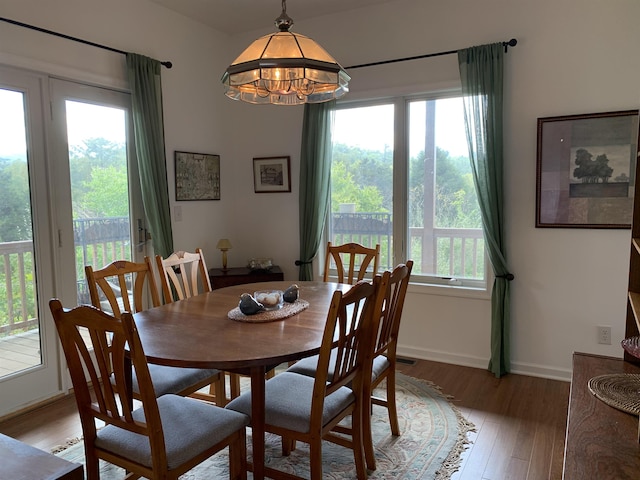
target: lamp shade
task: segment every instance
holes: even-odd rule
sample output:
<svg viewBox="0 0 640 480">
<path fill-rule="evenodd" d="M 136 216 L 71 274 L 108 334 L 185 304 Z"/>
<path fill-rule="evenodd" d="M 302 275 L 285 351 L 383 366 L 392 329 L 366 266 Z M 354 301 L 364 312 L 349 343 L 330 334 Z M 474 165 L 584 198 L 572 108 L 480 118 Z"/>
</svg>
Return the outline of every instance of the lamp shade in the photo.
<svg viewBox="0 0 640 480">
<path fill-rule="evenodd" d="M 348 92 L 348 84 L 350 77 L 334 58 L 312 39 L 300 34 L 288 32 L 293 22 L 286 12 L 286 4 L 283 0 L 283 13 L 275 20 L 280 31 L 257 39 L 228 67 L 222 78 L 226 94 L 229 98 L 255 104 L 294 105 L 308 103 L 319 103 L 339 98 Z"/>
<path fill-rule="evenodd" d="M 216 246 L 217 249 L 222 250 L 227 250 L 232 248 L 232 246 L 229 240 L 225 238 L 219 240 Z"/>
</svg>

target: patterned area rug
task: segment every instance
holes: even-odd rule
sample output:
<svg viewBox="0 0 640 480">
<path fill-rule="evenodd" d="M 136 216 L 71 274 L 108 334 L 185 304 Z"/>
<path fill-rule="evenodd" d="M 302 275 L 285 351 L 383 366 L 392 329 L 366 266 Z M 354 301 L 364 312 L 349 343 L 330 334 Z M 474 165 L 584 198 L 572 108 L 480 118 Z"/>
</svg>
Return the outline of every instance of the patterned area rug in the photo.
<svg viewBox="0 0 640 480">
<path fill-rule="evenodd" d="M 396 387 L 400 428 L 402 433 L 399 437 L 392 437 L 388 423 L 387 409 L 374 405 L 372 421 L 377 465 L 376 471 L 370 472 L 369 479 L 442 480 L 448 479 L 459 467 L 460 455 L 468 443 L 467 433 L 475 429 L 434 385 L 418 379 L 398 374 Z M 308 478 L 308 445 L 299 442 L 295 451 L 288 457 L 281 457 L 279 437 L 266 435 L 266 461 L 269 466 Z M 325 441 L 323 445 L 324 471 L 323 479 L 355 479 L 352 451 Z M 224 450 L 179 478 L 186 480 L 203 480 L 228 478 L 228 456 Z M 79 442 L 55 454 L 70 461 L 84 463 L 83 444 Z M 123 470 L 103 461 L 101 465 L 101 480 L 123 479 Z M 375 393 L 384 397 L 384 390 Z M 250 438 L 248 454 L 251 458 Z"/>
</svg>

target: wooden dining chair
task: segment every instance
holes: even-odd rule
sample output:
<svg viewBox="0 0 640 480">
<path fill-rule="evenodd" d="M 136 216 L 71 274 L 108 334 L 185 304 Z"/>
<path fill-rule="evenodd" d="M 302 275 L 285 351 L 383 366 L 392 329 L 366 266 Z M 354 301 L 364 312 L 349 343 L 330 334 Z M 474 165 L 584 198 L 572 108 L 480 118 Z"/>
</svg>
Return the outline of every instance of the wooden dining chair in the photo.
<svg viewBox="0 0 640 480">
<path fill-rule="evenodd" d="M 211 284 L 203 252 L 200 248 L 196 248 L 195 253 L 181 251 L 175 252 L 165 259 L 161 255 L 156 255 L 156 263 L 159 274 L 162 292 L 165 303 L 170 303 L 203 293 L 212 291 Z M 229 373 L 230 398 L 234 398 L 240 395 L 240 378 L 238 374 Z M 228 400 L 225 395 L 225 400 L 222 404 Z"/>
<path fill-rule="evenodd" d="M 148 307 L 155 307 L 160 305 L 159 297 L 150 259 L 146 257 L 144 263 L 137 263 L 124 260 L 115 261 L 101 269 L 95 270 L 89 265 L 85 266 L 85 272 L 92 305 L 97 308 L 120 318 L 125 311 L 136 313 Z M 168 393 L 183 395 L 190 395 L 213 401 L 222 406 L 227 402 L 224 373 L 216 369 L 182 368 L 151 364 L 149 367 L 156 394 L 161 395 Z M 139 398 L 140 392 L 137 378 L 133 377 L 133 395 Z M 211 384 L 209 395 L 196 392 Z"/>
<path fill-rule="evenodd" d="M 363 367 L 365 351 L 370 350 L 373 339 L 374 305 L 380 278 L 376 277 L 373 283 L 361 281 L 344 294 L 339 290 L 334 292 L 328 313 L 318 360 L 318 366 L 315 378 L 288 372 L 280 373 L 265 383 L 265 430 L 282 437 L 282 451 L 285 456 L 289 454 L 297 440 L 310 444 L 310 480 L 322 480 L 322 441 L 327 440 L 353 450 L 357 479 L 366 479 L 362 431 L 363 385 Z M 251 414 L 251 395 L 247 391 L 224 407 L 249 415 Z M 267 468 L 266 475 L 270 478 L 302 478 Z M 349 415 L 352 419 L 351 425 L 338 430 L 338 424 Z"/>
<path fill-rule="evenodd" d="M 175 252 L 165 259 L 161 255 L 156 255 L 156 262 L 160 278 L 161 288 L 165 303 L 170 303 L 203 293 L 212 291 L 203 251 L 197 247 L 195 253 L 181 251 Z"/>
<path fill-rule="evenodd" d="M 334 245 L 328 241 L 325 259 L 325 263 L 323 281 L 328 281 L 331 273 L 331 262 L 335 263 L 338 283 L 346 283 L 352 285 L 366 277 L 368 273 L 371 279 L 377 274 L 379 265 L 380 245 L 378 244 L 372 249 L 356 243 L 348 243 L 341 245 Z M 372 269 L 369 273 L 367 270 L 372 264 Z"/>
<path fill-rule="evenodd" d="M 377 334 L 371 354 L 367 359 L 365 368 L 370 369 L 372 375 L 365 375 L 363 391 L 365 404 L 362 411 L 366 413 L 363 420 L 363 431 L 367 468 L 374 471 L 376 467 L 372 435 L 371 416 L 371 404 L 379 405 L 387 408 L 392 435 L 399 436 L 401 432 L 399 427 L 396 402 L 396 391 L 397 341 L 404 304 L 413 264 L 413 260 L 409 260 L 404 264 L 399 264 L 390 272 L 386 271 L 383 275 L 374 313 L 380 317 L 379 324 L 376 330 Z M 373 394 L 375 388 L 386 378 L 386 396 L 382 398 Z"/>
<path fill-rule="evenodd" d="M 175 479 L 222 449 L 229 447 L 229 479 L 246 479 L 246 427 L 250 421 L 246 415 L 192 399 L 172 394 L 156 397 L 147 362 L 132 314 L 124 311 L 119 319 L 86 304 L 67 311 L 56 298 L 49 303 L 67 362 L 82 426 L 87 476 L 88 480 L 99 480 L 99 459 L 117 465 L 134 475 L 126 478 Z M 140 407 L 134 410 L 128 382 L 132 368 L 140 386 Z M 90 332 L 88 337 L 81 334 L 81 328 Z M 108 380 L 111 375 L 115 383 Z"/>
<path fill-rule="evenodd" d="M 375 460 L 371 427 L 371 404 L 387 407 L 391 431 L 394 436 L 400 435 L 397 413 L 395 384 L 397 340 L 406 293 L 414 261 L 409 260 L 404 264 L 399 264 L 391 271 L 385 271 L 381 276 L 379 291 L 374 308 L 377 322 L 375 326 L 376 337 L 371 349 L 368 353 L 364 368 L 371 373 L 365 376 L 363 389 L 364 399 L 364 406 L 363 431 L 366 463 L 369 470 L 376 470 Z M 311 377 L 315 377 L 317 371 L 318 355 L 299 360 L 286 371 Z M 386 398 L 374 396 L 372 391 L 386 378 Z"/>
</svg>

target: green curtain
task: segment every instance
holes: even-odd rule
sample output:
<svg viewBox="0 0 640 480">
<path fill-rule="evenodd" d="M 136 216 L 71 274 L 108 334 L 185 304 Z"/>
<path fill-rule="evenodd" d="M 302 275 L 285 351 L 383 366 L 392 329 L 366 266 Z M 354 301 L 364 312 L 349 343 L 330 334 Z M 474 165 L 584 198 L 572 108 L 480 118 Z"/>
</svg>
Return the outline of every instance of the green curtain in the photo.
<svg viewBox="0 0 640 480">
<path fill-rule="evenodd" d="M 313 280 L 313 271 L 312 262 L 318 251 L 329 207 L 330 187 L 331 131 L 335 101 L 325 103 L 311 104 L 305 104 L 304 111 L 300 165 L 299 225 L 300 231 L 300 255 L 295 264 L 300 266 L 299 275 L 299 280 Z"/>
<path fill-rule="evenodd" d="M 474 180 L 483 222 L 483 229 L 490 260 L 495 276 L 492 292 L 491 357 L 488 369 L 498 378 L 510 371 L 510 281 L 514 279 L 507 266 L 504 236 L 503 191 L 503 69 L 504 47 L 502 43 L 467 48 L 458 52 L 459 67 L 462 85 L 466 131 Z"/>
<path fill-rule="evenodd" d="M 173 242 L 169 200 L 164 135 L 163 112 L 162 108 L 161 65 L 159 61 L 136 54 L 127 53 L 127 71 L 131 91 L 135 149 L 137 158 L 144 209 L 152 239 L 155 253 L 167 258 L 173 251 Z"/>
</svg>

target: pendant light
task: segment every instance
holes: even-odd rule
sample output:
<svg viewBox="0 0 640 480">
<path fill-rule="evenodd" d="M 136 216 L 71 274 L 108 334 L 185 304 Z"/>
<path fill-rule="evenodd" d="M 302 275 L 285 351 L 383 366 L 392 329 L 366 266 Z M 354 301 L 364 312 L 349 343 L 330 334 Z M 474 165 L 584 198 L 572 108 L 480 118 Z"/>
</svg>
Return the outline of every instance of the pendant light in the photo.
<svg viewBox="0 0 640 480">
<path fill-rule="evenodd" d="M 286 13 L 286 0 L 282 0 L 282 13 L 274 22 L 280 31 L 262 37 L 254 41 L 227 69 L 222 78 L 226 94 L 229 98 L 255 104 L 295 105 L 307 103 L 319 103 L 339 98 L 348 92 L 348 83 L 351 78 L 335 59 L 313 40 L 303 35 L 290 32 L 293 21 Z"/>
</svg>

